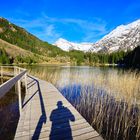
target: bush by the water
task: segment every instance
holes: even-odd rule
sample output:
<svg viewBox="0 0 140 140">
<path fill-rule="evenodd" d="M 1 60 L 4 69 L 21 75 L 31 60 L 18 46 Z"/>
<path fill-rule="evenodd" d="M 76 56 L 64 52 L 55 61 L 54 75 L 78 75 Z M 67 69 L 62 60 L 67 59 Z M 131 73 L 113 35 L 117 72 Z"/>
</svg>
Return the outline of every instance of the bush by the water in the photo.
<svg viewBox="0 0 140 140">
<path fill-rule="evenodd" d="M 0 64 L 9 64 L 10 62 L 9 56 L 7 54 L 4 49 L 0 49 Z"/>
</svg>

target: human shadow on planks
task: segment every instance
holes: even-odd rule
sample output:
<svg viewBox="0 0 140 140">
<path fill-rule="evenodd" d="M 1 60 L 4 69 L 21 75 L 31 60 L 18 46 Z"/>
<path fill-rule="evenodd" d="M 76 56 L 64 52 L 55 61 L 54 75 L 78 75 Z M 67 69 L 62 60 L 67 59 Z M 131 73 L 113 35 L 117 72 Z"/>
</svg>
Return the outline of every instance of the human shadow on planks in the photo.
<svg viewBox="0 0 140 140">
<path fill-rule="evenodd" d="M 36 140 L 39 139 L 39 138 L 43 124 L 45 124 L 47 120 L 47 118 L 45 108 L 43 99 L 42 94 L 40 88 L 39 81 L 34 78 L 30 76 L 27 76 L 32 79 L 36 82 L 38 90 L 31 96 L 32 99 L 34 95 L 38 93 L 39 95 L 41 109 L 41 113 L 42 113 L 40 117 L 37 125 L 35 129 L 34 133 L 32 137 L 32 140 Z"/>
<path fill-rule="evenodd" d="M 73 139 L 72 137 L 72 133 L 70 123 L 70 121 L 75 121 L 75 117 L 74 116 L 68 108 L 63 106 L 63 105 L 62 101 L 58 101 L 57 104 L 57 108 L 53 110 L 50 116 L 50 121 L 52 121 L 52 124 L 50 136 L 50 140 L 63 140 L 67 139 L 71 140 Z"/>
</svg>

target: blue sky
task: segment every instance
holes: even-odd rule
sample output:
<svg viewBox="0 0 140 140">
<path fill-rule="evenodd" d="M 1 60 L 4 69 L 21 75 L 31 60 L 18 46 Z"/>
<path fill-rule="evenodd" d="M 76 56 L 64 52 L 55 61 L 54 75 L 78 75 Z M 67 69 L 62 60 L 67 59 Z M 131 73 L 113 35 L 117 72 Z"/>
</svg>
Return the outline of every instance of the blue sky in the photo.
<svg viewBox="0 0 140 140">
<path fill-rule="evenodd" d="M 6 18 L 12 22 L 24 28 L 41 39 L 48 42 L 53 43 L 59 38 L 64 38 L 70 41 L 77 42 L 94 42 L 98 40 L 115 28 L 117 26 L 123 24 L 127 24 L 140 18 L 140 0 L 9 0 L 3 1 L 5 0 L 0 0 L 0 16 Z"/>
</svg>

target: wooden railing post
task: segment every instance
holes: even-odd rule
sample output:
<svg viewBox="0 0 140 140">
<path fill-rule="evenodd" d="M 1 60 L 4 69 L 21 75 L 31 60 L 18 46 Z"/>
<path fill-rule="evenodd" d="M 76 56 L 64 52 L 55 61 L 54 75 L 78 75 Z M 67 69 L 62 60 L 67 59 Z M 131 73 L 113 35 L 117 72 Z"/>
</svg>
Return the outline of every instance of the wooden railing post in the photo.
<svg viewBox="0 0 140 140">
<path fill-rule="evenodd" d="M 19 107 L 19 111 L 21 115 L 22 109 L 22 104 L 21 91 L 21 79 L 18 80 L 18 86 L 17 84 L 18 88 L 18 95 Z M 19 75 L 20 73 L 20 68 L 16 69 L 18 72 Z"/>
<path fill-rule="evenodd" d="M 1 78 L 2 76 L 2 66 L 0 66 L 1 70 Z"/>
<path fill-rule="evenodd" d="M 0 72 L 1 76 L 0 74 L 1 82 L 2 84 L 2 66 L 0 66 Z"/>
<path fill-rule="evenodd" d="M 19 111 L 21 115 L 22 109 L 22 105 L 21 92 L 21 82 L 22 81 L 18 80 L 18 94 L 19 106 Z"/>
<path fill-rule="evenodd" d="M 27 74 L 26 72 L 24 76 L 25 82 L 25 94 L 27 94 Z"/>
<path fill-rule="evenodd" d="M 3 83 L 3 67 L 1 65 L 1 83 Z"/>
<path fill-rule="evenodd" d="M 14 66 L 14 76 L 18 75 L 17 74 L 16 70 L 16 66 Z"/>
<path fill-rule="evenodd" d="M 17 68 L 18 67 L 14 66 L 14 75 L 15 77 L 18 73 L 17 72 Z M 17 95 L 18 91 L 18 83 L 16 83 L 15 86 L 15 92 Z"/>
<path fill-rule="evenodd" d="M 3 77 L 3 67 L 1 65 L 1 77 Z"/>
</svg>

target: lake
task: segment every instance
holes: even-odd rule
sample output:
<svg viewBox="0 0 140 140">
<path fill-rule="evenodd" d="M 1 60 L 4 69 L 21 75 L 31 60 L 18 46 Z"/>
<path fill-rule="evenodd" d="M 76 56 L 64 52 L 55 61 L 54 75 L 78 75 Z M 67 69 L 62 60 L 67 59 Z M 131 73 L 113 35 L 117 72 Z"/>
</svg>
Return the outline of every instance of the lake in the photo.
<svg viewBox="0 0 140 140">
<path fill-rule="evenodd" d="M 140 105 L 140 75 L 138 71 L 132 71 L 114 67 L 100 67 L 78 66 L 46 66 L 41 65 L 39 66 L 36 65 L 32 66 L 23 66 L 28 69 L 31 74 L 40 78 L 48 81 L 54 84 L 58 89 L 87 120 L 105 139 L 140 139 L 140 117 L 139 113 Z M 8 105 L 14 107 L 16 111 L 18 102 L 14 102 L 13 104 Z"/>
</svg>

